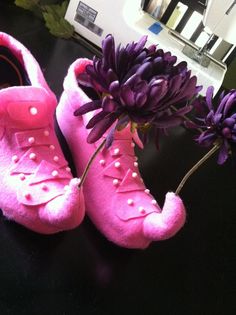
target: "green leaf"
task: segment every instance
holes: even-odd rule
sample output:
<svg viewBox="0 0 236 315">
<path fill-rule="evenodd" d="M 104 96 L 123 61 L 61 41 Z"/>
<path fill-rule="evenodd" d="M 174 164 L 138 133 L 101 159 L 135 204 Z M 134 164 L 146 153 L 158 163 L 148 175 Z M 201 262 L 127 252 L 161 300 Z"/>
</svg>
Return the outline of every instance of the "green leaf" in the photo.
<svg viewBox="0 0 236 315">
<path fill-rule="evenodd" d="M 25 9 L 28 10 L 33 10 L 35 6 L 39 3 L 40 0 L 15 0 L 15 5 Z"/>
<path fill-rule="evenodd" d="M 46 26 L 49 30 L 52 35 L 63 38 L 71 38 L 74 32 L 74 28 L 69 22 L 64 19 L 68 5 L 69 1 L 64 1 L 60 4 L 55 4 L 47 5 L 41 4 L 40 0 L 15 0 L 16 5 L 25 9 L 33 11 L 37 16 L 44 18 Z"/>
<path fill-rule="evenodd" d="M 67 21 L 64 18 L 68 5 L 68 1 L 63 1 L 61 5 L 58 4 L 48 5 L 43 6 L 43 11 L 44 9 L 43 15 L 45 22 L 46 26 L 49 30 L 52 35 L 63 38 L 71 38 L 74 32 L 74 27 Z"/>
<path fill-rule="evenodd" d="M 43 6 L 45 11 L 53 15 L 55 19 L 58 18 L 64 17 L 65 16 L 68 5 L 68 1 L 63 1 L 61 5 L 57 4 L 47 5 Z"/>
<path fill-rule="evenodd" d="M 43 16 L 45 20 L 46 26 L 49 30 L 52 35 L 62 38 L 67 38 L 65 39 L 72 37 L 72 36 L 74 32 L 74 28 L 69 22 L 64 19 L 64 17 L 56 17 L 55 12 L 51 13 L 44 12 L 43 15 Z"/>
</svg>

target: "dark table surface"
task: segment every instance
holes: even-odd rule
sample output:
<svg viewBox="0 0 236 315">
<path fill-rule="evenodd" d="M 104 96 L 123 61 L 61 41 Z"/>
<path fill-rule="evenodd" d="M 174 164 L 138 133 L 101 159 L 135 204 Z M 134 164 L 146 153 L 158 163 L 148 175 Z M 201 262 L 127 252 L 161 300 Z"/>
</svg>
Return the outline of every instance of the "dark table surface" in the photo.
<svg viewBox="0 0 236 315">
<path fill-rule="evenodd" d="M 117 314 L 150 315 L 155 314 L 166 315 L 184 314 L 209 315 L 223 315 L 236 314 L 236 180 L 236 168 L 229 162 L 220 167 L 216 165 L 216 160 L 213 156 L 187 183 L 181 194 L 187 209 L 187 221 L 180 233 L 170 240 L 153 244 L 144 251 L 122 249 L 109 242 L 96 230 L 87 217 L 81 226 L 74 230 L 50 236 L 39 235 L 7 220 L 0 213 L 0 314 L 61 315 Z M 57 39 L 49 34 L 42 22 L 28 12 L 14 6 L 11 1 L 0 1 L 0 30 L 11 34 L 29 48 L 40 64 L 51 88 L 59 98 L 62 91 L 62 82 L 69 66 L 77 57 L 91 57 L 92 53 L 76 41 Z M 179 128 L 163 141 L 160 152 L 157 152 L 151 144 L 140 156 L 143 176 L 148 187 L 162 205 L 166 191 L 175 189 L 185 172 L 204 154 L 204 150 L 196 146 L 192 139 L 193 135 L 189 131 Z M 69 153 L 65 148 L 67 157 Z"/>
</svg>

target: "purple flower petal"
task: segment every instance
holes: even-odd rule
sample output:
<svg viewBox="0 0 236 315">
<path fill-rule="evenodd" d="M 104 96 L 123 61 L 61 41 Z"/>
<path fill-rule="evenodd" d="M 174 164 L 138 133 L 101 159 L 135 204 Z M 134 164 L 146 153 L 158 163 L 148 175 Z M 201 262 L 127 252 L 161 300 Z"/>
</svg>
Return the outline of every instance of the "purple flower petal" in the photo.
<svg viewBox="0 0 236 315">
<path fill-rule="evenodd" d="M 124 85 L 128 85 L 132 88 L 138 83 L 142 80 L 140 76 L 136 73 L 134 74 L 127 79 L 124 83 Z"/>
<path fill-rule="evenodd" d="M 128 116 L 126 116 L 122 118 L 118 120 L 118 121 L 115 126 L 110 129 L 106 137 L 106 142 L 105 147 L 108 148 L 111 146 L 114 139 L 114 135 L 116 130 L 121 130 L 126 127 L 129 121 L 129 120 Z"/>
<path fill-rule="evenodd" d="M 228 145 L 226 141 L 225 140 L 222 146 L 221 146 L 217 162 L 220 166 L 221 165 L 228 159 Z"/>
<path fill-rule="evenodd" d="M 109 91 L 113 96 L 116 95 L 116 96 L 119 95 L 120 85 L 119 81 L 118 80 L 116 81 L 111 82 L 111 84 L 109 86 Z"/>
<path fill-rule="evenodd" d="M 211 116 L 214 124 L 217 125 L 220 123 L 220 119 L 221 120 L 223 115 L 221 113 L 217 114 L 214 114 L 211 110 L 210 114 L 211 112 Z"/>
<path fill-rule="evenodd" d="M 211 86 L 209 87 L 208 88 L 206 94 L 206 102 L 208 106 L 209 110 L 213 109 L 212 100 L 214 92 L 214 88 L 215 87 Z"/>
<path fill-rule="evenodd" d="M 219 97 L 219 102 L 221 102 L 225 95 L 225 91 L 222 91 Z"/>
<path fill-rule="evenodd" d="M 136 53 L 137 53 L 143 49 L 147 41 L 147 36 L 145 35 L 143 36 L 142 36 L 135 46 L 134 51 Z"/>
<path fill-rule="evenodd" d="M 111 69 L 109 69 L 107 73 L 107 80 L 108 84 L 113 81 L 118 81 L 118 78 L 115 72 Z"/>
<path fill-rule="evenodd" d="M 89 65 L 86 66 L 86 72 L 91 78 L 98 79 L 97 72 L 96 74 L 94 66 L 89 64 Z M 96 65 L 96 63 L 93 64 Z"/>
<path fill-rule="evenodd" d="M 102 104 L 101 100 L 94 100 L 96 101 L 92 101 L 85 104 L 81 106 L 81 107 L 74 111 L 74 116 L 77 116 L 82 115 L 88 112 L 95 110 L 99 108 L 101 108 L 101 102 Z"/>
<path fill-rule="evenodd" d="M 139 66 L 139 67 L 136 72 L 142 79 L 148 79 L 150 76 L 152 72 L 152 64 L 150 62 L 146 62 L 148 63 L 145 63 Z"/>
<path fill-rule="evenodd" d="M 171 94 L 173 94 L 177 92 L 179 92 L 180 87 L 182 82 L 182 80 L 181 76 L 177 75 L 178 76 L 175 76 L 171 79 L 170 80 L 169 89 Z"/>
<path fill-rule="evenodd" d="M 216 114 L 221 113 L 222 113 L 228 100 L 229 96 L 229 94 L 226 94 L 223 99 L 222 99 L 215 112 Z"/>
<path fill-rule="evenodd" d="M 105 146 L 107 149 L 111 146 L 114 139 L 114 135 L 116 130 L 116 128 L 114 127 L 110 129 L 106 137 L 106 141 Z"/>
<path fill-rule="evenodd" d="M 102 103 L 102 107 L 103 109 L 106 113 L 110 113 L 116 111 L 116 110 L 119 106 L 111 97 L 107 96 L 106 95 L 103 99 Z"/>
<path fill-rule="evenodd" d="M 97 86 L 101 87 L 104 90 L 106 90 L 107 86 L 106 88 L 106 82 L 105 82 L 103 77 L 99 77 L 97 73 L 95 71 L 92 65 L 89 65 L 86 67 L 86 71 L 89 76 L 90 76 L 91 80 L 91 81 L 93 84 L 93 86 Z M 94 82 L 96 82 L 96 85 L 94 85 L 93 81 Z"/>
<path fill-rule="evenodd" d="M 232 135 L 231 131 L 229 127 L 224 127 L 222 130 L 222 134 L 225 139 L 231 139 Z"/>
<path fill-rule="evenodd" d="M 129 118 L 126 114 L 124 117 L 120 117 L 116 125 L 116 130 L 120 131 L 124 129 L 127 125 L 129 122 Z"/>
<path fill-rule="evenodd" d="M 100 112 L 96 114 L 91 118 L 86 126 L 87 129 L 91 129 L 92 128 L 100 121 L 106 116 L 107 116 L 107 113 L 103 111 L 100 111 Z"/>
<path fill-rule="evenodd" d="M 102 41 L 102 48 L 104 59 L 103 57 L 103 62 L 105 61 L 104 65 L 107 69 L 112 62 L 114 66 L 114 54 L 115 44 L 113 36 L 109 34 L 109 35 L 105 36 L 107 37 Z"/>
<path fill-rule="evenodd" d="M 126 81 L 135 74 L 139 76 L 141 79 L 141 77 L 137 72 L 137 71 L 139 68 L 139 64 L 135 64 L 137 65 L 132 66 L 127 73 L 122 75 L 123 79 L 122 77 L 121 83 L 125 84 Z"/>
<path fill-rule="evenodd" d="M 198 94 L 203 88 L 203 87 L 201 84 L 200 86 L 196 86 L 195 90 L 195 94 Z"/>
<path fill-rule="evenodd" d="M 187 66 L 187 62 L 183 61 L 181 62 L 174 67 L 175 74 L 179 74 L 184 72 L 185 70 L 186 72 Z"/>
<path fill-rule="evenodd" d="M 155 111 L 158 111 L 160 108 L 162 104 L 162 102 L 161 101 L 168 92 L 167 82 L 165 81 L 164 81 L 152 86 L 150 89 L 148 97 L 149 108 Z"/>
<path fill-rule="evenodd" d="M 164 102 L 165 104 L 165 108 L 174 104 L 179 104 L 177 103 L 185 101 L 187 100 L 194 96 L 196 83 L 196 78 L 194 75 L 190 80 L 186 81 L 186 84 L 176 93 L 178 94 L 173 97 L 171 94 L 167 94 L 167 100 L 166 98 Z"/>
<path fill-rule="evenodd" d="M 87 141 L 89 143 L 93 143 L 100 139 L 105 132 L 106 132 L 108 128 L 110 128 L 117 118 L 117 115 L 115 114 L 109 114 L 97 123 L 91 131 L 88 136 Z"/>
<path fill-rule="evenodd" d="M 228 118 L 226 118 L 223 123 L 225 125 L 232 128 L 233 126 L 234 128 L 235 122 L 236 122 L 234 118 L 230 117 Z"/>
<path fill-rule="evenodd" d="M 233 94 L 229 95 L 229 97 L 226 103 L 223 111 L 223 115 L 225 116 L 227 115 L 229 111 L 232 107 L 234 104 L 236 107 L 236 93 L 231 93 Z"/>
<path fill-rule="evenodd" d="M 143 51 L 139 54 L 138 55 L 134 60 L 135 65 L 136 64 L 141 63 L 144 61 L 147 56 L 147 51 Z"/>
<path fill-rule="evenodd" d="M 120 95 L 122 104 L 123 105 L 127 106 L 125 105 L 133 106 L 135 103 L 134 94 L 133 92 L 128 85 L 124 85 L 121 87 L 121 91 Z"/>
<path fill-rule="evenodd" d="M 141 93 L 137 93 L 135 97 L 135 102 L 137 107 L 138 105 L 139 109 L 141 107 L 146 103 L 147 99 L 147 97 L 146 93 L 139 92 Z"/>
<path fill-rule="evenodd" d="M 182 96 L 180 92 L 177 101 L 184 100 L 192 98 L 195 94 L 195 89 L 197 82 L 197 78 L 195 75 L 188 80 L 187 79 L 181 89 L 182 93 L 183 91 Z"/>
<path fill-rule="evenodd" d="M 134 85 L 132 89 L 135 93 L 140 93 L 147 94 L 148 90 L 149 90 L 149 86 L 147 82 L 145 80 L 141 80 L 141 81 Z"/>
<path fill-rule="evenodd" d="M 201 133 L 199 137 L 198 136 L 197 141 L 200 143 L 198 144 L 208 145 L 206 146 L 211 146 L 215 140 L 216 136 L 215 136 L 214 132 L 205 132 Z"/>
</svg>

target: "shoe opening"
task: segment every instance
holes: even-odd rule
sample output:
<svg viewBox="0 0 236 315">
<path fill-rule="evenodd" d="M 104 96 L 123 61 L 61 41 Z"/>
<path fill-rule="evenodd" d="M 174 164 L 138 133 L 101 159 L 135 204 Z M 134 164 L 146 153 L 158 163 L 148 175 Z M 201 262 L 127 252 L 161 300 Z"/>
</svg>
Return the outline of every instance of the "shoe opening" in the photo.
<svg viewBox="0 0 236 315">
<path fill-rule="evenodd" d="M 94 101 L 94 100 L 98 100 L 100 99 L 99 95 L 93 88 L 84 86 L 79 84 L 78 79 L 77 81 L 78 85 L 89 98 Z"/>
<path fill-rule="evenodd" d="M 28 77 L 27 73 L 23 66 L 11 51 L 11 50 L 6 47 L 2 46 L 0 46 L 0 89 L 1 89 L 13 86 L 17 86 L 30 85 L 30 81 Z"/>
</svg>

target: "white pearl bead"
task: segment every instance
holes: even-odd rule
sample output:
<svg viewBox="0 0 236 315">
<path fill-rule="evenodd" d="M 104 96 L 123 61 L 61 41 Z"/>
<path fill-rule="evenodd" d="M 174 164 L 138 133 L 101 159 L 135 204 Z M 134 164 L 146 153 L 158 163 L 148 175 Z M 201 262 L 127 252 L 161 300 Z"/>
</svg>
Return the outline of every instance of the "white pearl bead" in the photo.
<svg viewBox="0 0 236 315">
<path fill-rule="evenodd" d="M 115 168 L 119 168 L 121 166 L 120 162 L 115 162 Z"/>
<path fill-rule="evenodd" d="M 36 115 L 38 112 L 37 108 L 35 107 L 30 107 L 30 114 L 32 115 Z"/>
<path fill-rule="evenodd" d="M 25 175 L 22 173 L 20 174 L 19 175 L 20 180 L 23 180 L 21 181 L 25 180 Z"/>
<path fill-rule="evenodd" d="M 138 162 L 134 162 L 134 166 L 137 167 L 138 167 Z"/>
<path fill-rule="evenodd" d="M 140 213 L 141 213 L 143 214 L 147 212 L 145 210 L 141 205 L 138 209 Z"/>
<path fill-rule="evenodd" d="M 134 148 L 135 146 L 135 145 L 132 141 L 131 143 L 131 147 Z"/>
<path fill-rule="evenodd" d="M 71 168 L 70 167 L 66 167 L 66 171 L 69 172 L 71 171 Z"/>
<path fill-rule="evenodd" d="M 58 156 L 54 156 L 53 159 L 56 163 L 57 162 L 59 161 L 59 157 Z"/>
<path fill-rule="evenodd" d="M 58 177 L 59 174 L 57 170 L 53 170 L 55 171 L 51 171 L 53 172 L 51 173 L 53 177 Z"/>
<path fill-rule="evenodd" d="M 101 159 L 99 162 L 101 166 L 104 166 L 105 164 L 105 160 Z"/>
<path fill-rule="evenodd" d="M 42 190 L 47 191 L 48 190 L 48 186 L 45 184 L 42 185 Z"/>
<path fill-rule="evenodd" d="M 114 179 L 113 181 L 113 185 L 116 186 L 119 184 L 119 180 L 118 179 Z"/>
<path fill-rule="evenodd" d="M 153 205 L 157 205 L 157 201 L 153 199 L 151 202 Z"/>
<path fill-rule="evenodd" d="M 149 189 L 145 189 L 144 191 L 147 195 L 148 193 L 149 195 L 150 191 Z"/>
<path fill-rule="evenodd" d="M 132 199 L 128 199 L 127 201 L 128 205 L 133 205 L 133 203 L 134 203 Z"/>
<path fill-rule="evenodd" d="M 45 129 L 44 134 L 47 138 L 49 136 L 49 132 L 50 131 L 46 130 Z"/>
<path fill-rule="evenodd" d="M 16 161 L 17 163 L 19 159 L 17 155 L 13 155 L 15 156 L 12 156 L 12 161 L 16 163 Z"/>
<path fill-rule="evenodd" d="M 30 193 L 29 192 L 25 192 L 24 195 L 24 196 L 26 199 L 30 199 L 31 197 Z"/>
<path fill-rule="evenodd" d="M 121 149 L 117 148 L 115 149 L 114 150 L 114 155 L 118 155 L 120 151 L 120 150 Z"/>
<path fill-rule="evenodd" d="M 29 143 L 32 144 L 35 142 L 35 138 L 33 137 L 29 137 L 28 140 Z"/>
<path fill-rule="evenodd" d="M 36 154 L 34 153 L 30 153 L 29 157 L 31 160 L 35 160 L 36 158 Z"/>
<path fill-rule="evenodd" d="M 133 172 L 132 175 L 133 178 L 137 178 L 138 174 L 135 172 Z"/>
<path fill-rule="evenodd" d="M 50 150 L 55 150 L 55 146 L 53 145 L 51 145 L 49 146 Z"/>
</svg>

